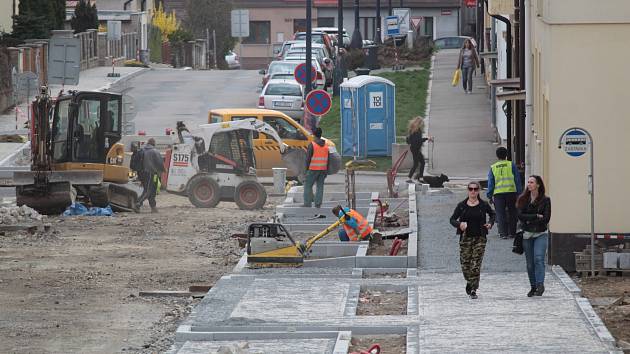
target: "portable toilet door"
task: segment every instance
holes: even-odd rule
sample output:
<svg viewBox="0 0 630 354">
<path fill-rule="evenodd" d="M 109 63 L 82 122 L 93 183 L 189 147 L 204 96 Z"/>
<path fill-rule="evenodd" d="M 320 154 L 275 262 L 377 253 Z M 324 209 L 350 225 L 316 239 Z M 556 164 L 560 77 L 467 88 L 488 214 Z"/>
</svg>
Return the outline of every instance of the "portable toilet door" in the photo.
<svg viewBox="0 0 630 354">
<path fill-rule="evenodd" d="M 343 86 L 348 82 L 341 84 L 340 93 L 341 125 L 341 147 L 340 151 L 342 156 L 348 157 L 361 156 L 366 156 L 364 150 L 361 155 L 359 149 L 359 118 L 357 108 L 362 106 L 358 99 L 357 88 L 355 87 Z"/>
<path fill-rule="evenodd" d="M 369 76 L 370 80 L 365 80 L 362 90 L 365 116 L 363 133 L 361 138 L 364 139 L 364 146 L 367 151 L 367 156 L 391 156 L 392 152 L 392 145 L 395 141 L 396 137 L 395 112 L 395 85 L 390 81 L 379 77 Z"/>
</svg>

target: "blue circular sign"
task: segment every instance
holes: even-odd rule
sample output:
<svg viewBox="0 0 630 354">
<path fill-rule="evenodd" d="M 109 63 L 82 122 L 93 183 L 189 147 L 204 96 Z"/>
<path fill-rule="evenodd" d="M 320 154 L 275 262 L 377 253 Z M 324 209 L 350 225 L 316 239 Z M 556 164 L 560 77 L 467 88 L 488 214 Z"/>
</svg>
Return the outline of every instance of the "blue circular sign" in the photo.
<svg viewBox="0 0 630 354">
<path fill-rule="evenodd" d="M 332 103 L 331 97 L 326 91 L 322 90 L 313 90 L 307 95 L 306 100 L 306 107 L 309 112 L 314 115 L 324 115 L 330 110 Z"/>
<path fill-rule="evenodd" d="M 590 140 L 589 136 L 584 130 L 577 128 L 566 131 L 561 138 L 561 145 L 564 152 L 568 155 L 572 157 L 579 157 L 583 155 L 587 152 L 589 148 Z"/>
<path fill-rule="evenodd" d="M 295 68 L 294 73 L 295 80 L 302 85 L 306 84 L 307 77 L 306 79 L 307 73 L 307 67 L 306 63 L 301 63 Z M 317 78 L 317 72 L 315 67 L 311 65 L 311 82 L 315 82 Z"/>
</svg>

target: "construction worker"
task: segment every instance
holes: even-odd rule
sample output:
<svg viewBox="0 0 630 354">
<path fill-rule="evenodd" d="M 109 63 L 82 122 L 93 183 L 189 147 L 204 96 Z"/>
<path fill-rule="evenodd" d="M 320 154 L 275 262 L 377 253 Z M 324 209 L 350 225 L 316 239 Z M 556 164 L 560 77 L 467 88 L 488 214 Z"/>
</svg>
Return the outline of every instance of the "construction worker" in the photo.
<svg viewBox="0 0 630 354">
<path fill-rule="evenodd" d="M 499 147 L 496 151 L 496 155 L 498 159 L 491 167 L 488 174 L 488 187 L 487 196 L 491 203 L 495 205 L 499 236 L 503 239 L 513 238 L 516 234 L 517 218 L 516 202 L 517 196 L 521 194 L 522 190 L 520 175 L 515 164 L 507 159 L 508 155 L 508 150 L 504 147 Z"/>
<path fill-rule="evenodd" d="M 157 213 L 158 211 L 156 207 L 156 197 L 160 176 L 164 169 L 163 160 L 159 152 L 155 148 L 156 143 L 154 138 L 149 138 L 142 150 L 142 174 L 144 179 L 143 186 L 144 188 L 142 193 L 137 201 L 135 211 L 138 212 L 144 201 L 148 198 L 152 213 Z"/>
<path fill-rule="evenodd" d="M 332 211 L 335 216 L 341 219 L 341 218 L 345 217 L 343 224 L 343 229 L 340 229 L 338 233 L 340 241 L 353 241 L 366 240 L 370 237 L 373 230 L 366 218 L 356 211 L 347 207 L 343 208 L 339 205 L 334 207 Z"/>
<path fill-rule="evenodd" d="M 316 208 L 320 208 L 322 203 L 323 196 L 324 182 L 327 175 L 329 156 L 329 150 L 321 136 L 322 136 L 322 131 L 319 127 L 315 129 L 314 135 L 316 139 L 308 146 L 306 162 L 306 179 L 304 185 L 304 202 L 303 207 L 311 207 L 313 202 L 313 184 L 316 184 L 316 191 L 314 203 Z"/>
</svg>

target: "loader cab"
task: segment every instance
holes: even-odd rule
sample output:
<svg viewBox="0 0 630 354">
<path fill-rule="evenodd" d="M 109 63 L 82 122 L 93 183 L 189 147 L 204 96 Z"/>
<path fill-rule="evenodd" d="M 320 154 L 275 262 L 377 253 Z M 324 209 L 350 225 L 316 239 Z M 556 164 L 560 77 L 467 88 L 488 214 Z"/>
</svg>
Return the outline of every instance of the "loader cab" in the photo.
<svg viewBox="0 0 630 354">
<path fill-rule="evenodd" d="M 97 92 L 71 92 L 71 94 L 59 97 L 54 106 L 51 140 L 53 163 L 73 162 L 103 164 L 108 162 L 109 154 L 112 147 L 121 140 L 122 114 L 122 95 L 118 94 Z"/>
<path fill-rule="evenodd" d="M 208 153 L 199 156 L 198 162 L 200 170 L 206 172 L 220 172 L 233 173 L 243 175 L 256 175 L 256 161 L 254 153 L 252 137 L 252 131 L 243 129 L 234 131 L 218 132 L 213 134 L 211 142 L 209 144 Z"/>
</svg>

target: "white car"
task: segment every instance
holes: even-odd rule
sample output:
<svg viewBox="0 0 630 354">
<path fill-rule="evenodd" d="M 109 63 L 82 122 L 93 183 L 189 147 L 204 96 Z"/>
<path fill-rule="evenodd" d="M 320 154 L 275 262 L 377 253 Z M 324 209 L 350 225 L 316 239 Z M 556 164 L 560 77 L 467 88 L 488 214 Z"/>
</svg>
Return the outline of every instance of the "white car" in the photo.
<svg viewBox="0 0 630 354">
<path fill-rule="evenodd" d="M 238 55 L 232 51 L 229 51 L 225 56 L 225 60 L 227 64 L 229 69 L 240 69 L 241 65 L 240 63 L 240 59 Z"/>
<path fill-rule="evenodd" d="M 266 84 L 261 93 L 258 106 L 260 108 L 271 109 L 282 112 L 286 114 L 297 121 L 301 120 L 303 116 L 304 104 L 304 93 L 302 85 L 301 85 L 294 80 L 276 79 L 272 79 Z"/>
</svg>

